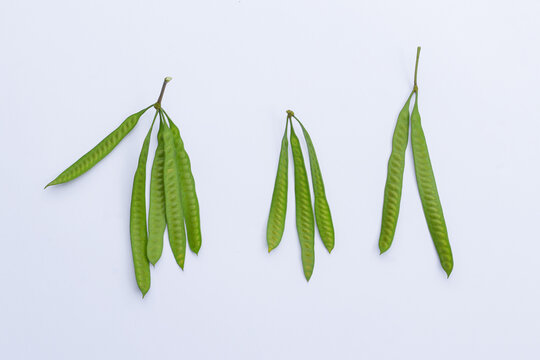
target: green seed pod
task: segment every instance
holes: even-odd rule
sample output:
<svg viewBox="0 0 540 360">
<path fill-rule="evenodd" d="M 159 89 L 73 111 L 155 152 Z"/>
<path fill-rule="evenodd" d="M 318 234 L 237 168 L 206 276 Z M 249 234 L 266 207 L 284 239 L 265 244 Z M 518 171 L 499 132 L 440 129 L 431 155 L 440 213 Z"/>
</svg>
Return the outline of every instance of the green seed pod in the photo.
<svg viewBox="0 0 540 360">
<path fill-rule="evenodd" d="M 180 182 L 176 157 L 176 153 L 172 131 L 168 126 L 163 126 L 163 136 L 165 160 L 164 165 L 164 182 L 165 198 L 166 216 L 170 245 L 175 259 L 179 266 L 183 269 L 185 259 L 186 239 L 183 210 L 181 200 Z"/>
<path fill-rule="evenodd" d="M 294 168 L 296 211 L 296 221 L 298 234 L 300 242 L 303 268 L 305 278 L 309 281 L 313 271 L 315 258 L 314 253 L 314 219 L 311 201 L 311 197 L 306 169 L 299 140 L 294 131 L 291 120 L 291 137 L 290 139 L 294 163 Z"/>
<path fill-rule="evenodd" d="M 288 143 L 287 134 L 289 119 L 287 119 L 285 131 L 282 139 L 277 171 L 270 210 L 267 227 L 267 237 L 268 251 L 270 252 L 279 245 L 283 235 L 285 224 L 287 205 L 288 181 Z"/>
<path fill-rule="evenodd" d="M 186 151 L 177 126 L 172 121 L 164 111 L 167 116 L 174 141 L 176 153 L 176 159 L 178 170 L 180 183 L 181 197 L 189 246 L 192 251 L 197 254 L 201 246 L 202 240 L 200 224 L 199 205 L 196 191 L 194 178 L 192 173 L 190 159 Z"/>
<path fill-rule="evenodd" d="M 308 150 L 314 193 L 314 202 L 315 216 L 318 230 L 324 245 L 328 252 L 330 253 L 334 247 L 335 238 L 333 222 L 330 210 L 326 196 L 324 183 L 315 149 L 309 134 L 301 122 L 294 116 L 293 116 L 301 126 Z"/>
<path fill-rule="evenodd" d="M 52 181 L 44 187 L 65 183 L 74 179 L 83 174 L 94 166 L 113 150 L 128 133 L 134 128 L 142 114 L 152 106 L 150 106 L 130 116 L 117 128 L 92 149 L 84 155 Z"/>
<path fill-rule="evenodd" d="M 421 124 L 421 119 L 418 108 L 418 93 L 416 99 L 411 117 L 411 140 L 413 152 L 416 176 L 419 192 L 424 212 L 428 227 L 442 266 L 448 277 L 452 271 L 453 267 L 453 257 L 451 249 L 446 225 L 433 171 L 425 137 Z"/>
<path fill-rule="evenodd" d="M 146 171 L 146 164 L 148 155 L 150 139 L 153 126 L 153 122 L 144 141 L 138 162 L 138 166 L 134 177 L 130 213 L 130 232 L 132 252 L 136 278 L 138 286 L 144 297 L 150 287 L 150 269 L 146 251 L 147 243 L 146 208 L 145 193 Z"/>
<path fill-rule="evenodd" d="M 384 198 L 379 247 L 381 254 L 389 249 L 393 241 L 399 214 L 402 190 L 405 161 L 405 154 L 408 142 L 409 124 L 409 107 L 411 98 L 413 93 L 412 92 L 399 114 L 394 132 L 392 143 L 392 151 L 388 163 L 387 178 L 384 193 Z"/>
<path fill-rule="evenodd" d="M 163 237 L 166 226 L 165 193 L 164 186 L 164 165 L 165 159 L 163 137 L 163 122 L 160 121 L 158 136 L 158 145 L 155 154 L 151 172 L 150 195 L 150 200 L 148 222 L 149 238 L 147 248 L 147 253 L 149 261 L 155 265 L 161 256 L 163 247 Z"/>
</svg>

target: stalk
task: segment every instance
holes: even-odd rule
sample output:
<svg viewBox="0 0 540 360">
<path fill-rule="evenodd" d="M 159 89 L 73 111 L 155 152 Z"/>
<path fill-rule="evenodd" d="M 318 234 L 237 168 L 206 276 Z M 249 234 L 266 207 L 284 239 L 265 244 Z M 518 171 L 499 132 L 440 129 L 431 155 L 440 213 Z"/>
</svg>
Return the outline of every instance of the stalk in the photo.
<svg viewBox="0 0 540 360">
<path fill-rule="evenodd" d="M 161 107 L 161 103 L 164 93 L 167 83 L 171 81 L 172 79 L 172 77 L 166 77 L 164 80 L 159 97 L 155 105 L 154 105 L 156 109 L 160 109 Z"/>
<path fill-rule="evenodd" d="M 417 48 L 417 52 L 415 68 L 414 81 L 414 92 L 418 93 L 417 79 L 417 75 L 419 59 L 421 48 L 419 45 Z"/>
</svg>

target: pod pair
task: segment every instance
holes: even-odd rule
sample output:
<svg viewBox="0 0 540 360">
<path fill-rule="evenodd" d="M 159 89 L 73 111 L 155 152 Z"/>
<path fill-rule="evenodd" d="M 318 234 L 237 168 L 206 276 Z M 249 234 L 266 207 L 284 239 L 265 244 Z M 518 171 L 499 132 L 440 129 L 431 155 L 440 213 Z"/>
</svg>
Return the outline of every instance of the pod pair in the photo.
<svg viewBox="0 0 540 360">
<path fill-rule="evenodd" d="M 453 257 L 449 241 L 448 233 L 437 188 L 425 137 L 421 124 L 421 119 L 418 108 L 418 95 L 417 76 L 419 56 L 422 48 L 418 47 L 417 52 L 413 89 L 398 117 L 392 141 L 392 151 L 388 163 L 388 169 L 384 195 L 381 231 L 379 239 L 379 247 L 381 254 L 387 251 L 391 246 L 395 233 L 400 207 L 405 159 L 405 152 L 408 144 L 409 126 L 409 110 L 411 98 L 415 94 L 415 101 L 412 113 L 410 117 L 410 124 L 411 140 L 417 184 L 422 205 L 428 228 L 438 254 L 441 265 L 449 278 L 453 268 Z"/>
<path fill-rule="evenodd" d="M 290 109 L 287 114 L 285 131 L 282 140 L 277 172 L 267 226 L 267 243 L 269 253 L 280 244 L 283 235 L 286 215 L 288 190 L 288 155 L 289 143 L 287 139 L 288 128 L 290 123 L 290 141 L 294 164 L 294 170 L 296 214 L 296 224 L 301 250 L 301 254 L 304 276 L 308 282 L 313 272 L 315 259 L 314 252 L 314 218 L 308 177 L 301 148 L 300 142 L 294 130 L 292 118 L 296 120 L 301 127 L 308 150 L 314 196 L 315 217 L 319 233 L 323 243 L 329 253 L 334 249 L 334 229 L 330 209 L 327 201 L 323 179 L 316 153 L 310 136 L 305 127 Z"/>
<path fill-rule="evenodd" d="M 152 123 L 143 143 L 134 177 L 130 213 L 130 236 L 136 280 L 143 297 L 150 289 L 150 263 L 155 265 L 161 256 L 163 247 L 163 235 L 167 227 L 171 249 L 178 265 L 183 269 L 186 249 L 186 229 L 188 243 L 191 250 L 197 254 L 201 246 L 201 237 L 199 207 L 190 160 L 181 138 L 179 130 L 162 107 L 161 103 L 166 85 L 172 79 L 167 77 L 164 81 L 160 95 L 156 103 L 128 117 L 119 127 L 46 186 L 61 184 L 75 179 L 90 169 L 110 153 L 135 126 L 142 115 L 153 106 L 156 110 Z M 146 171 L 150 140 L 155 120 L 159 116 L 158 142 L 152 166 L 150 188 L 150 200 L 147 225 L 146 198 Z"/>
</svg>

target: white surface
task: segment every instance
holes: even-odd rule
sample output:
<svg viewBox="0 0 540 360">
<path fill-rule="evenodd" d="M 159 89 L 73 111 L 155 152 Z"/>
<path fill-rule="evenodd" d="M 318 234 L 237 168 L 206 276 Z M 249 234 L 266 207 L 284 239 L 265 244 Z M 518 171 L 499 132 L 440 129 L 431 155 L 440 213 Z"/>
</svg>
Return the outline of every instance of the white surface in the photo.
<svg viewBox="0 0 540 360">
<path fill-rule="evenodd" d="M 538 359 L 540 355 L 539 207 L 540 96 L 539 3 L 535 1 L 368 1 L 52 1 L 4 1 L 0 6 L 0 115 L 2 258 L 0 309 L 0 358 L 7 359 L 339 359 Z M 204 242 L 198 259 L 188 252 L 185 273 L 178 269 L 168 247 L 152 274 L 152 289 L 143 301 L 135 284 L 128 233 L 131 186 L 140 148 L 152 115 L 146 115 L 135 130 L 104 161 L 74 183 L 43 190 L 43 186 L 116 127 L 128 115 L 155 101 L 166 75 L 174 76 L 164 96 L 164 106 L 180 127 L 192 161 L 201 208 Z M 284 238 L 275 253 L 267 254 L 264 235 L 287 108 L 292 108 L 309 129 L 319 155 L 336 229 L 336 250 L 329 256 L 316 236 L 316 267 L 309 285 L 303 279 L 295 224 L 291 169 L 288 215 Z M 379 257 L 377 247 L 387 160 L 396 117 L 411 89 L 417 44 L 423 46 L 419 69 L 420 109 L 455 255 L 455 269 L 448 281 L 440 267 L 424 219 L 414 177 L 412 153 L 408 150 L 401 212 L 394 244 L 388 253 Z"/>
</svg>

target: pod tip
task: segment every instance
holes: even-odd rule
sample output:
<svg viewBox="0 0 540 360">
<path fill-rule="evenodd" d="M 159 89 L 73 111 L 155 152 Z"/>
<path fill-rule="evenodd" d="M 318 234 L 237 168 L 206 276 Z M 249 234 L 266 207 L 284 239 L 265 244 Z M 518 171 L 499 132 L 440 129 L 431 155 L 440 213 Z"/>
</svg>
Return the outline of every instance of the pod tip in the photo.
<svg viewBox="0 0 540 360">
<path fill-rule="evenodd" d="M 49 187 L 50 186 L 58 184 L 54 182 L 56 181 L 54 180 L 50 182 L 43 188 L 45 189 Z"/>
</svg>

